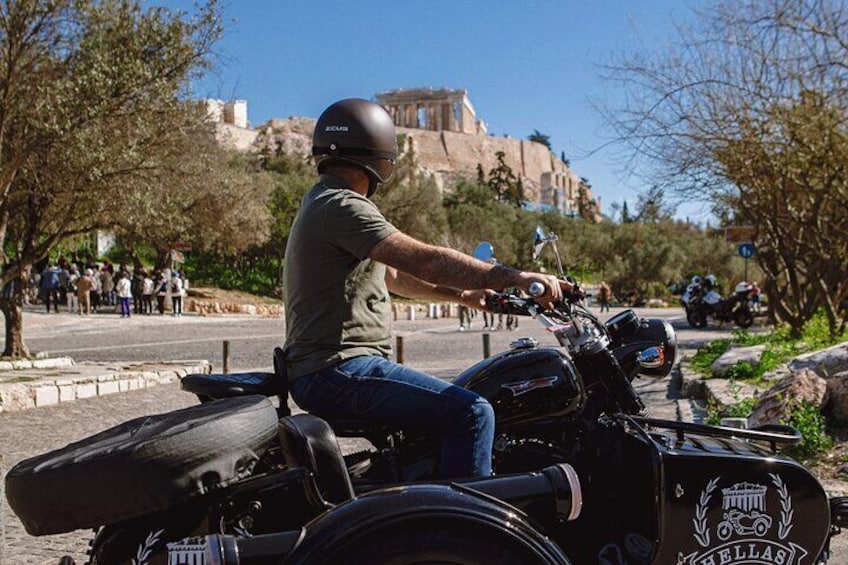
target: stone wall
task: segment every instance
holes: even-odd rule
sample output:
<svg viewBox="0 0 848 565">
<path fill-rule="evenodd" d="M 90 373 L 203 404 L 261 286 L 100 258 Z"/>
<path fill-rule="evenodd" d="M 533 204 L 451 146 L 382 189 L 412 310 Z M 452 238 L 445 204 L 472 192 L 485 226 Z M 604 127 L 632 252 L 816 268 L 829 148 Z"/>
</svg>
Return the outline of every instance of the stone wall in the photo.
<svg viewBox="0 0 848 565">
<path fill-rule="evenodd" d="M 398 127 L 398 132 L 409 140 L 423 172 L 433 177 L 440 189 L 451 186 L 459 176 L 476 180 L 478 163 L 486 174 L 497 166 L 497 152 L 503 152 L 505 162 L 522 181 L 526 196 L 533 206 L 555 206 L 565 214 L 575 209 L 579 176 L 541 144 L 527 140 L 445 131 L 434 131 Z M 253 138 L 250 149 L 275 151 L 278 147 L 287 153 L 309 155 L 311 151 L 311 138 L 315 123 L 314 118 L 292 117 L 288 119 L 273 119 L 254 130 L 242 130 L 252 132 Z M 232 139 L 238 142 L 237 149 L 247 150 L 244 145 L 250 140 L 250 136 L 238 137 L 234 131 Z"/>
</svg>

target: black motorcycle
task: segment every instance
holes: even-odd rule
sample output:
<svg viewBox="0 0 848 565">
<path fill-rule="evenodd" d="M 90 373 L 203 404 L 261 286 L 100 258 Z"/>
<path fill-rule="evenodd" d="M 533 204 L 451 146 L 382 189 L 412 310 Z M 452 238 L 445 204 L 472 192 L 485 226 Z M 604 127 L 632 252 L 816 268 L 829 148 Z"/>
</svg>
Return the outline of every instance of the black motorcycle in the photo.
<svg viewBox="0 0 848 565">
<path fill-rule="evenodd" d="M 433 438 L 366 421 L 326 421 L 309 414 L 289 415 L 281 351 L 275 353 L 275 373 L 187 376 L 181 386 L 199 396 L 200 406 L 132 421 L 56 451 L 20 463 L 6 475 L 6 497 L 30 534 L 41 535 L 96 527 L 89 564 L 197 563 L 216 564 L 310 563 L 604 563 L 823 563 L 828 557 L 828 539 L 848 518 L 848 500 L 827 498 L 820 484 L 803 466 L 780 454 L 779 446 L 800 441 L 800 433 L 785 425 L 742 430 L 652 419 L 643 415 L 643 405 L 631 386 L 632 378 L 667 376 L 677 355 L 675 332 L 665 320 L 641 319 L 630 309 L 602 323 L 581 305 L 579 292 L 566 297 L 554 310 L 544 311 L 529 297 L 500 292 L 488 302 L 494 312 L 533 316 L 556 338 L 561 348 L 542 347 L 529 337 L 466 370 L 453 382 L 482 394 L 493 406 L 497 422 L 492 477 L 454 481 L 434 480 L 439 451 Z M 336 436 L 368 437 L 374 448 L 342 456 Z M 277 408 L 267 399 L 276 395 L 280 401 Z"/>
<path fill-rule="evenodd" d="M 739 285 L 732 296 L 714 303 L 710 303 L 706 299 L 708 292 L 702 285 L 694 285 L 689 291 L 688 301 L 683 301 L 688 323 L 693 327 L 702 328 L 706 326 L 710 318 L 722 322 L 731 322 L 742 328 L 748 328 L 753 324 L 754 316 L 750 306 L 752 295 L 752 289 L 748 286 Z"/>
</svg>

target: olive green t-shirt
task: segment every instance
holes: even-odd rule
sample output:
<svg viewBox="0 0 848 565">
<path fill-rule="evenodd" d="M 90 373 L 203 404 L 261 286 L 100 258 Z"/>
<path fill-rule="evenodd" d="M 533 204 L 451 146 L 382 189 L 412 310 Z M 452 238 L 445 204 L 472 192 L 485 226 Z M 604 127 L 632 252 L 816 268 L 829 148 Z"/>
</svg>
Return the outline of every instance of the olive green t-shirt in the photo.
<svg viewBox="0 0 848 565">
<path fill-rule="evenodd" d="M 349 358 L 362 355 L 389 355 L 391 351 L 391 324 L 389 294 L 385 282 L 385 266 L 366 257 L 377 243 L 397 231 L 367 198 L 345 187 L 343 181 L 323 174 L 318 183 L 305 195 L 292 227 L 285 254 L 284 293 L 286 320 L 286 342 L 289 379 L 294 379 Z"/>
</svg>

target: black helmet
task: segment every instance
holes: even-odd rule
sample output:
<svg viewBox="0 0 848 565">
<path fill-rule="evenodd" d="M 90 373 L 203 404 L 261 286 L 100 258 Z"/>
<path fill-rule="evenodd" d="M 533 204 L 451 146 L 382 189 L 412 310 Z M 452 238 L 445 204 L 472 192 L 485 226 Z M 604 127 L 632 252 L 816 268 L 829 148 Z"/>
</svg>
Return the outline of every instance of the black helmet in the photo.
<svg viewBox="0 0 848 565">
<path fill-rule="evenodd" d="M 314 131 L 312 153 L 316 158 L 318 171 L 323 172 L 326 166 L 336 163 L 345 163 L 364 168 L 372 179 L 369 196 L 378 182 L 385 182 L 391 177 L 398 152 L 397 138 L 393 121 L 384 108 L 379 105 L 363 99 L 345 99 L 332 104 L 319 117 Z"/>
</svg>

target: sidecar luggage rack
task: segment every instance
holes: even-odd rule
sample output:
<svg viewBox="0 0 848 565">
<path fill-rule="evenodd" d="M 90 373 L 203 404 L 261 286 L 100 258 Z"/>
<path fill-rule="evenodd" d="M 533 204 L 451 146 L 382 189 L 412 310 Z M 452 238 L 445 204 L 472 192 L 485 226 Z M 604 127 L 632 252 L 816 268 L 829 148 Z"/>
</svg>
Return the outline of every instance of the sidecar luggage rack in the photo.
<svg viewBox="0 0 848 565">
<path fill-rule="evenodd" d="M 639 424 L 647 425 L 653 427 L 674 430 L 677 436 L 677 440 L 681 442 L 686 438 L 686 433 L 708 436 L 755 440 L 769 443 L 773 452 L 778 452 L 778 445 L 796 445 L 803 439 L 800 431 L 791 426 L 776 424 L 767 424 L 750 429 L 745 429 L 685 422 L 619 414 L 615 417 Z"/>
</svg>

